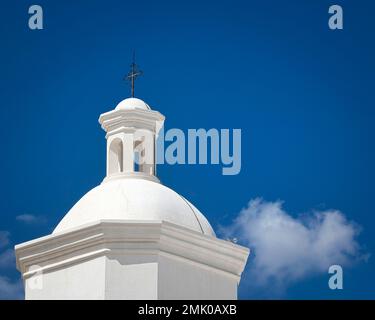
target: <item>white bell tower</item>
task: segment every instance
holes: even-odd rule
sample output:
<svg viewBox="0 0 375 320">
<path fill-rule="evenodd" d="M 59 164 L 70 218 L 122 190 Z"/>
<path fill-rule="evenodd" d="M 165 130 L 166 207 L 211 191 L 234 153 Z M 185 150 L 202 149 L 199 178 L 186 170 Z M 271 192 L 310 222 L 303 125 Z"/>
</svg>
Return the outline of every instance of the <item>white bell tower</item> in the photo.
<svg viewBox="0 0 375 320">
<path fill-rule="evenodd" d="M 156 154 L 155 143 L 159 130 L 163 124 L 164 116 L 153 110 L 143 101 L 135 98 L 128 98 L 118 104 L 115 109 L 100 116 L 99 121 L 106 133 L 107 174 L 102 183 L 83 196 L 66 214 L 51 234 L 16 246 L 17 267 L 25 281 L 25 299 L 212 299 L 237 299 L 237 288 L 249 254 L 248 249 L 228 241 L 218 239 L 210 224 L 202 213 L 184 197 L 162 184 L 156 176 Z"/>
<path fill-rule="evenodd" d="M 156 154 L 155 143 L 158 132 L 164 121 L 164 116 L 153 110 L 143 101 L 135 98 L 128 98 L 118 104 L 114 110 L 101 115 L 99 121 L 106 132 L 107 144 L 107 174 L 102 183 L 83 196 L 64 217 L 51 234 L 16 246 L 17 267 L 24 279 L 26 299 L 237 299 L 237 288 L 249 254 L 248 249 L 228 241 L 218 239 L 210 224 L 201 212 L 185 198 L 169 188 L 161 184 L 156 176 Z"/>
<path fill-rule="evenodd" d="M 157 111 L 152 111 L 150 107 L 140 99 L 134 98 L 128 98 L 118 104 L 115 110 L 102 114 L 99 119 L 103 129 L 107 132 L 106 136 L 107 140 L 107 175 L 106 180 L 126 177 L 133 178 L 142 178 L 154 181 L 159 182 L 156 176 L 156 151 L 155 153 L 157 134 L 163 125 L 165 117 Z"/>
</svg>

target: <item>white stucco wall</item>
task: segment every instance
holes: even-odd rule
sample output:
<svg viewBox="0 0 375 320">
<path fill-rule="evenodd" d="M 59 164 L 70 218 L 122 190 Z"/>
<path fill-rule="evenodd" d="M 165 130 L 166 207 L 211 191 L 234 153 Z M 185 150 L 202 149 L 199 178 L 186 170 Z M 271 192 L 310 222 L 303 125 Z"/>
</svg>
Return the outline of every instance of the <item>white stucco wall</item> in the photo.
<svg viewBox="0 0 375 320">
<path fill-rule="evenodd" d="M 114 300 L 153 300 L 157 299 L 158 287 L 158 269 L 157 258 L 153 255 L 149 256 L 145 255 L 131 255 L 129 256 L 122 255 L 115 257 L 106 257 L 106 271 L 105 276 L 106 280 L 105 289 L 105 299 Z"/>
<path fill-rule="evenodd" d="M 226 300 L 232 300 L 237 299 L 237 279 L 225 273 L 212 268 L 184 260 L 180 260 L 165 256 L 159 256 L 158 291 L 158 299 L 165 300 L 178 300 L 182 299 L 201 300 L 208 299 L 217 300 L 221 299 Z"/>
<path fill-rule="evenodd" d="M 53 300 L 74 300 L 78 299 L 95 300 L 100 300 L 105 298 L 105 267 L 106 257 L 98 257 L 91 260 L 68 266 L 64 268 L 43 273 L 41 277 L 27 279 L 25 285 L 25 299 L 30 300 L 42 300 L 46 299 Z"/>
</svg>

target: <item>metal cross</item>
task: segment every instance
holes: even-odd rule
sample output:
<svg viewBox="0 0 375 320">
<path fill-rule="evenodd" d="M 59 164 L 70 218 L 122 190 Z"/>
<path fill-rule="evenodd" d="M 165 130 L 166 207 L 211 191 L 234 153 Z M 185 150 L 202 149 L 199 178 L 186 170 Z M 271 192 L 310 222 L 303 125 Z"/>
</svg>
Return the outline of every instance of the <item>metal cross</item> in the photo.
<svg viewBox="0 0 375 320">
<path fill-rule="evenodd" d="M 131 65 L 130 64 L 131 69 L 127 76 L 126 75 L 126 80 L 130 81 L 131 85 L 131 96 L 134 97 L 134 93 L 135 89 L 134 90 L 135 84 L 135 80 L 139 75 L 140 77 L 143 73 L 142 71 L 138 69 L 138 67 L 135 62 L 135 52 L 133 52 L 133 61 Z"/>
</svg>

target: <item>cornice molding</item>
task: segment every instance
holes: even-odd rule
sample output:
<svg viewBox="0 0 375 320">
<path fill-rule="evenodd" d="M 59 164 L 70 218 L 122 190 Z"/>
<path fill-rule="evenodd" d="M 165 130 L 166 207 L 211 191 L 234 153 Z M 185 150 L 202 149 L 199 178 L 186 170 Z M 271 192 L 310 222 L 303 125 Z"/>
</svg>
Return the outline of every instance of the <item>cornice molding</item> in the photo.
<svg viewBox="0 0 375 320">
<path fill-rule="evenodd" d="M 135 109 L 133 110 L 114 110 L 100 115 L 99 122 L 104 130 L 109 134 L 113 134 L 122 128 L 126 128 L 143 129 L 150 130 L 156 132 L 158 128 L 156 128 L 156 122 L 162 122 L 166 119 L 162 114 L 157 111 L 147 110 L 139 110 Z"/>
<path fill-rule="evenodd" d="M 17 264 L 17 268 L 22 274 L 25 279 L 39 272 L 47 272 L 97 257 L 102 256 L 107 256 L 111 258 L 127 254 L 158 255 L 164 255 L 190 263 L 203 266 L 239 279 L 244 268 L 249 254 L 249 249 L 224 240 L 201 234 L 195 231 L 164 221 L 137 221 L 104 220 L 84 225 L 65 232 L 54 234 L 23 243 L 15 247 Z M 33 267 L 31 272 L 29 269 L 32 265 L 38 268 Z"/>
</svg>

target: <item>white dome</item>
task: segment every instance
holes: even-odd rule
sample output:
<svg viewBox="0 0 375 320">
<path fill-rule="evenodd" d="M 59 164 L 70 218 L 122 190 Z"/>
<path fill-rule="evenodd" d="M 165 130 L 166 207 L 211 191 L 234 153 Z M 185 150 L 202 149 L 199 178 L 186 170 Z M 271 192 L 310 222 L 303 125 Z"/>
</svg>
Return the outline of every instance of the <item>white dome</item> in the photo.
<svg viewBox="0 0 375 320">
<path fill-rule="evenodd" d="M 72 228 L 78 227 L 84 224 L 101 220 L 155 220 L 171 222 L 207 235 L 216 237 L 213 229 L 203 214 L 184 198 L 169 188 L 161 184 L 143 179 L 134 179 L 125 178 L 114 180 L 103 183 L 90 191 L 79 200 L 60 222 L 53 232 L 54 233 L 66 231 Z"/>
<path fill-rule="evenodd" d="M 127 98 L 119 103 L 116 107 L 115 110 L 131 110 L 138 109 L 147 110 L 151 110 L 151 109 L 148 104 L 146 104 L 143 100 L 136 98 Z"/>
</svg>

